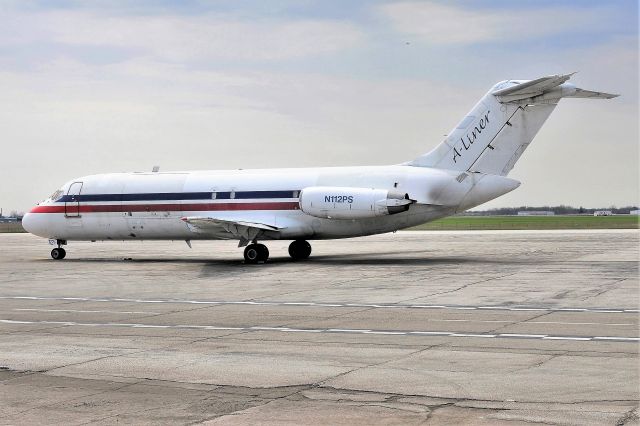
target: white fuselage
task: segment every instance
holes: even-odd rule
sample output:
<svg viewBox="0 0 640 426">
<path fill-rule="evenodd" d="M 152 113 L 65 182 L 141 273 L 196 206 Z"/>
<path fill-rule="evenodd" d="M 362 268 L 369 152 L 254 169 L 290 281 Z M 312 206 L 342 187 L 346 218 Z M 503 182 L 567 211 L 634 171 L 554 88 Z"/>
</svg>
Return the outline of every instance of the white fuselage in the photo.
<svg viewBox="0 0 640 426">
<path fill-rule="evenodd" d="M 459 183 L 461 172 L 399 165 L 391 166 L 209 171 L 162 173 L 124 173 L 95 175 L 78 178 L 66 183 L 55 196 L 42 202 L 23 218 L 23 225 L 29 232 L 47 238 L 62 240 L 190 239 L 230 239 L 235 237 L 222 229 L 218 232 L 198 232 L 180 219 L 187 217 L 213 217 L 224 220 L 273 224 L 279 228 L 278 232 L 264 231 L 261 239 L 315 239 L 352 237 L 388 232 L 424 223 L 485 202 L 517 187 L 519 182 L 504 177 L 470 173 Z M 300 191 L 312 187 L 378 188 L 405 192 L 414 202 L 407 211 L 386 216 L 357 219 L 334 219 L 311 216 L 300 209 Z"/>
</svg>

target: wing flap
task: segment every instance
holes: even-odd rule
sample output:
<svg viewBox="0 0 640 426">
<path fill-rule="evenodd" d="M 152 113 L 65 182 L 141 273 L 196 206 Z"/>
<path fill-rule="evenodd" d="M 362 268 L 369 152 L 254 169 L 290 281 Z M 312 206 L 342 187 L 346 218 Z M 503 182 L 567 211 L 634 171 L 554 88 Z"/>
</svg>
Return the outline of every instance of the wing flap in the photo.
<svg viewBox="0 0 640 426">
<path fill-rule="evenodd" d="M 239 246 L 244 246 L 265 232 L 272 231 L 278 231 L 284 229 L 273 224 L 256 222 L 254 221 L 234 220 L 211 217 L 184 217 L 180 219 L 187 224 L 192 232 L 199 233 L 219 234 L 221 231 L 227 233 L 240 240 Z"/>
</svg>

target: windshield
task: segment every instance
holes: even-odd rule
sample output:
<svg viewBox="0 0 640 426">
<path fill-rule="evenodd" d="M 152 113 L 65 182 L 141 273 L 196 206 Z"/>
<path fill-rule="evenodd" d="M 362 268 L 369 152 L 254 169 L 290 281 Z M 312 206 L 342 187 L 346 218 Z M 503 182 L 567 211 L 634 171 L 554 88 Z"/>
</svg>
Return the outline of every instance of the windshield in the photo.
<svg viewBox="0 0 640 426">
<path fill-rule="evenodd" d="M 63 191 L 61 190 L 56 190 L 49 198 L 50 200 L 55 201 L 60 198 L 63 194 Z"/>
</svg>

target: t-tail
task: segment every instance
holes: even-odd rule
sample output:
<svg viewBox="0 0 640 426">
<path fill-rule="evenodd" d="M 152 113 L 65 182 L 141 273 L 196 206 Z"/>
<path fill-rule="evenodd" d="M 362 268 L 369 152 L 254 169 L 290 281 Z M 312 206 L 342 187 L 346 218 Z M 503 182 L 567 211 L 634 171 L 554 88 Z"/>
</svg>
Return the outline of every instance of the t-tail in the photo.
<svg viewBox="0 0 640 426">
<path fill-rule="evenodd" d="M 495 175 L 506 176 L 529 145 L 546 120 L 562 98 L 587 98 L 610 99 L 619 95 L 581 89 L 567 82 L 574 73 L 563 75 L 554 75 L 531 80 L 511 80 L 500 82 L 489 91 L 460 122 L 440 145 L 430 152 L 406 164 L 415 166 L 473 172 Z"/>
</svg>

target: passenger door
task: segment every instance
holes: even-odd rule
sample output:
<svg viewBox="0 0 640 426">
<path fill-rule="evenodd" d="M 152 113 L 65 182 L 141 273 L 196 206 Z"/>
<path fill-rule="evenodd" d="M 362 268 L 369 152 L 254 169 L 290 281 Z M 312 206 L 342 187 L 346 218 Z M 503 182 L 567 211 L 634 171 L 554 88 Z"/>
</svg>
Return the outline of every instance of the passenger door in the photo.
<svg viewBox="0 0 640 426">
<path fill-rule="evenodd" d="M 80 217 L 80 196 L 83 184 L 83 182 L 73 182 L 70 186 L 67 193 L 67 197 L 65 197 L 65 217 L 70 218 L 76 218 Z"/>
</svg>

